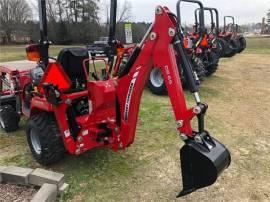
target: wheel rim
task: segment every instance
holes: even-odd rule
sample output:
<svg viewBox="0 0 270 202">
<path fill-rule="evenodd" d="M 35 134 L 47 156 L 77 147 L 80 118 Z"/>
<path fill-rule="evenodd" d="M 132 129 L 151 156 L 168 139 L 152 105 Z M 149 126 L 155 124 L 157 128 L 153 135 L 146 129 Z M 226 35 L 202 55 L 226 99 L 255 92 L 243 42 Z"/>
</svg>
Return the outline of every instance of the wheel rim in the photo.
<svg viewBox="0 0 270 202">
<path fill-rule="evenodd" d="M 150 76 L 150 80 L 153 86 L 156 87 L 161 87 L 163 85 L 164 81 L 162 74 L 162 72 L 159 68 L 155 68 L 151 71 Z"/>
<path fill-rule="evenodd" d="M 3 129 L 5 129 L 5 125 L 3 120 L 1 116 L 0 117 L 0 124 Z"/>
<path fill-rule="evenodd" d="M 41 147 L 40 140 L 38 135 L 34 129 L 32 129 L 30 133 L 31 144 L 32 144 L 34 150 L 37 154 L 41 154 Z"/>
</svg>

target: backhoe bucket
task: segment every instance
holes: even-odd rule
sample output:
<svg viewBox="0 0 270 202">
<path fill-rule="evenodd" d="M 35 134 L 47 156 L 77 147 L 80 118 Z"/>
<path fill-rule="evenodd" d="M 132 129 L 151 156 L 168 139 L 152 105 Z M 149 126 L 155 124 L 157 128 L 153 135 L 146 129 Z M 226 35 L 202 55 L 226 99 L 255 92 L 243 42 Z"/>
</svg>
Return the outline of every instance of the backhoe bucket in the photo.
<svg viewBox="0 0 270 202">
<path fill-rule="evenodd" d="M 197 135 L 192 139 L 187 140 L 185 145 L 181 148 L 180 152 L 182 175 L 183 189 L 177 197 L 180 197 L 191 193 L 196 190 L 213 184 L 224 169 L 225 169 L 229 166 L 231 161 L 231 157 L 229 152 L 224 145 L 215 139 L 210 136 L 206 131 L 202 133 Z"/>
</svg>

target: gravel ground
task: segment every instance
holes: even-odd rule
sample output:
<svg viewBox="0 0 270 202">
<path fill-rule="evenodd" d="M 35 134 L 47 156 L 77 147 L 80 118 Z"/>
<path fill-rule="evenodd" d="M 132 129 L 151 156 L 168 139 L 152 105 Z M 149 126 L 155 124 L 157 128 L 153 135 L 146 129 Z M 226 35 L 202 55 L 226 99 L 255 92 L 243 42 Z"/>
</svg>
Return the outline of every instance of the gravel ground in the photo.
<svg viewBox="0 0 270 202">
<path fill-rule="evenodd" d="M 0 184 L 0 202 L 26 202 L 31 201 L 31 200 L 36 193 L 37 191 L 36 189 L 32 187 L 15 185 L 9 184 Z"/>
</svg>

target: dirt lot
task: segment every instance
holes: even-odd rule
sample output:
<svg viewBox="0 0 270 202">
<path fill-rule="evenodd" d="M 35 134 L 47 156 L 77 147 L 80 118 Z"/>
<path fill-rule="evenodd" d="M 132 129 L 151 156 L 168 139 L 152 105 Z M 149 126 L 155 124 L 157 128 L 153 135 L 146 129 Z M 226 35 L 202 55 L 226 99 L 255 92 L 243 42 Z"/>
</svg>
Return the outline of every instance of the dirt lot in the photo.
<svg viewBox="0 0 270 202">
<path fill-rule="evenodd" d="M 229 59 L 221 59 L 220 68 L 216 74 L 204 82 L 201 91 L 202 99 L 208 102 L 209 106 L 208 114 L 206 118 L 208 128 L 215 137 L 221 141 L 230 149 L 232 157 L 232 165 L 224 172 L 215 185 L 198 191 L 181 199 L 176 200 L 175 197 L 181 187 L 179 161 L 179 148 L 183 145 L 177 135 L 169 101 L 167 97 L 157 97 L 152 95 L 146 89 L 143 97 L 136 139 L 135 143 L 128 150 L 117 153 L 106 150 L 93 150 L 79 157 L 67 156 L 64 160 L 49 168 L 56 171 L 66 173 L 67 181 L 71 186 L 69 192 L 59 200 L 63 201 L 191 201 L 270 201 L 270 126 L 269 117 L 270 109 L 269 105 L 270 95 L 270 39 L 253 39 L 248 41 L 248 48 L 246 52 Z M 0 166 L 9 164 L 22 166 L 39 167 L 30 155 L 25 138 L 25 121 L 21 121 L 21 130 L 10 135 L 0 132 Z M 187 99 L 191 105 L 193 100 L 191 95 L 187 93 Z"/>
</svg>

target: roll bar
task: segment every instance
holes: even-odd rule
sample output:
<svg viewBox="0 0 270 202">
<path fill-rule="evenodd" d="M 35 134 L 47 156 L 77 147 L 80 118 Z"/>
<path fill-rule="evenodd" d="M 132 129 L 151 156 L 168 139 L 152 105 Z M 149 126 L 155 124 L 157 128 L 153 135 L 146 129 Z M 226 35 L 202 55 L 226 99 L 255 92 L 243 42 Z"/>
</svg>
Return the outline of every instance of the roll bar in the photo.
<svg viewBox="0 0 270 202">
<path fill-rule="evenodd" d="M 233 16 L 224 16 L 224 32 L 225 30 L 226 25 L 227 27 L 226 20 L 227 18 L 231 18 L 232 20 L 232 24 L 235 25 L 235 20 Z"/>
<path fill-rule="evenodd" d="M 213 11 L 211 9 L 204 7 L 204 11 L 206 11 L 206 10 L 210 12 L 211 20 L 211 29 L 215 28 L 214 27 L 214 26 Z M 196 25 L 199 24 L 201 23 L 198 21 L 198 13 L 200 13 L 201 9 L 199 8 L 197 8 L 194 13 L 195 15 L 195 23 Z"/>
<path fill-rule="evenodd" d="M 219 26 L 219 13 L 217 9 L 215 8 L 208 7 L 204 7 L 204 10 L 206 10 L 210 12 L 211 18 L 211 29 L 214 29 L 216 27 L 217 33 L 218 31 L 217 35 L 220 31 Z M 199 8 L 195 10 L 195 23 L 198 23 L 198 13 L 200 10 L 200 8 Z M 214 20 L 213 11 L 215 14 L 216 19 L 215 21 L 217 22 L 214 22 Z M 215 24 L 215 27 L 214 26 Z"/>
<path fill-rule="evenodd" d="M 46 7 L 46 0 L 38 0 L 39 16 L 40 34 L 40 42 L 39 40 L 40 49 L 41 61 L 42 67 L 44 70 L 47 66 L 49 62 L 49 55 L 48 51 L 49 47 L 48 33 L 47 24 Z"/>
<path fill-rule="evenodd" d="M 110 18 L 109 36 L 109 40 L 108 41 L 109 45 L 112 45 L 114 40 L 115 40 L 116 21 L 117 5 L 117 0 L 111 0 Z"/>
<path fill-rule="evenodd" d="M 177 12 L 177 16 L 179 23 L 180 29 L 182 32 L 181 23 L 181 9 L 180 11 L 181 2 L 186 2 L 198 4 L 201 10 L 204 10 L 204 6 L 203 5 L 200 1 L 196 0 L 178 0 L 176 8 Z M 200 34 L 202 38 L 202 34 L 203 35 L 205 31 L 204 16 L 204 12 L 200 12 L 199 19 L 200 17 L 200 25 L 199 23 L 200 30 Z"/>
<path fill-rule="evenodd" d="M 216 16 L 216 27 L 219 31 L 219 13 L 217 9 L 215 8 L 210 8 L 215 12 Z"/>
<path fill-rule="evenodd" d="M 108 78 L 111 73 L 113 68 L 114 63 L 115 49 L 115 40 L 116 24 L 117 6 L 117 0 L 111 0 L 110 17 L 109 37 L 108 43 L 110 47 L 110 49 L 108 54 L 108 58 L 109 70 L 107 76 Z"/>
</svg>

